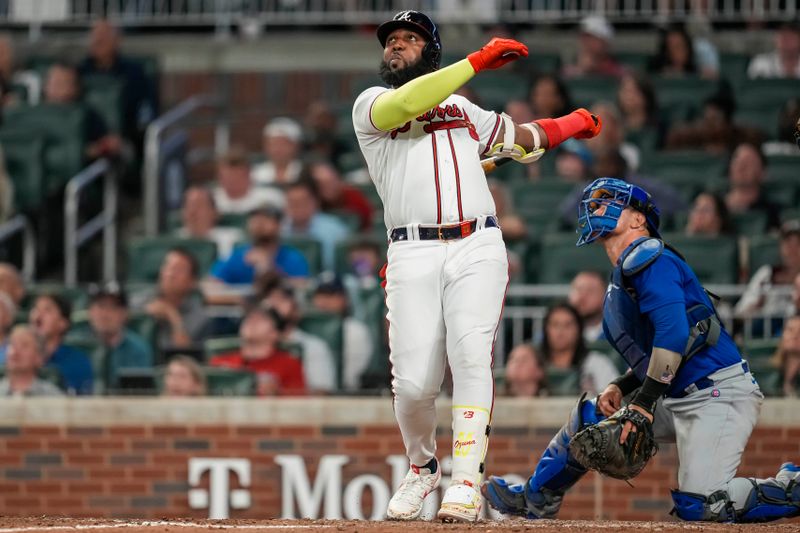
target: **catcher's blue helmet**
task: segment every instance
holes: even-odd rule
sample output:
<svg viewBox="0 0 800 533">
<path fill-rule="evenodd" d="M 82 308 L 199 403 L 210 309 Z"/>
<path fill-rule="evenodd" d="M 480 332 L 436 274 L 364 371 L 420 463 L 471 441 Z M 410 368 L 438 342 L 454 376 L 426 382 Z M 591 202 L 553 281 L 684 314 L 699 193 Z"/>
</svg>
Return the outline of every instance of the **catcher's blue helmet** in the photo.
<svg viewBox="0 0 800 533">
<path fill-rule="evenodd" d="M 649 232 L 653 236 L 659 238 L 660 211 L 648 193 L 640 187 L 615 178 L 599 178 L 585 188 L 578 209 L 578 232 L 580 236 L 576 245 L 581 246 L 592 242 L 608 234 L 615 229 L 619 218 L 623 210 L 627 207 L 631 207 L 644 214 Z M 602 206 L 606 207 L 602 214 L 594 214 Z"/>
<path fill-rule="evenodd" d="M 385 22 L 378 27 L 377 32 L 378 40 L 384 48 L 386 41 L 391 32 L 399 28 L 407 28 L 420 33 L 425 37 L 427 42 L 422 52 L 423 56 L 438 70 L 441 60 L 441 53 L 442 47 L 437 26 L 430 17 L 418 11 L 406 10 L 396 14 L 391 21 Z"/>
</svg>

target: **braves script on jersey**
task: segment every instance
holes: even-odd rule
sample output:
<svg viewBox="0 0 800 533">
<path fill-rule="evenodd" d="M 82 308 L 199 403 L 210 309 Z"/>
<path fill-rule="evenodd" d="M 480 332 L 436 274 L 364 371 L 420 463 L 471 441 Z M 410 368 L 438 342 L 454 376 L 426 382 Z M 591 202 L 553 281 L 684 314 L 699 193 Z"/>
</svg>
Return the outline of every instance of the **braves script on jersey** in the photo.
<svg viewBox="0 0 800 533">
<path fill-rule="evenodd" d="M 495 141 L 501 121 L 496 113 L 484 110 L 458 95 L 449 96 L 440 106 L 389 132 L 379 131 L 371 121 L 370 112 L 376 97 L 388 89 L 381 87 L 372 87 L 363 92 L 355 101 L 353 119 L 357 137 L 371 176 L 384 205 L 384 213 L 387 229 L 413 223 L 446 224 L 495 213 L 495 207 L 479 162 L 479 156 Z"/>
</svg>

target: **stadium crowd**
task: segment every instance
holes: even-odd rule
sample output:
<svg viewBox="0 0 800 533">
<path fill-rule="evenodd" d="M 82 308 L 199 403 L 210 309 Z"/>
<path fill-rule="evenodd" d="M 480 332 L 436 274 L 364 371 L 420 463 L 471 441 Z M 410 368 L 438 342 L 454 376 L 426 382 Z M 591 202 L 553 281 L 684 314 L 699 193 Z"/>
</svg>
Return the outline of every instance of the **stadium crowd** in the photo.
<svg viewBox="0 0 800 533">
<path fill-rule="evenodd" d="M 260 154 L 235 145 L 217 156 L 213 181 L 187 183 L 180 212 L 170 213 L 164 235 L 129 246 L 128 276 L 75 290 L 57 284 L 25 282 L 12 260 L 0 264 L 0 395 L 77 395 L 158 393 L 171 397 L 212 394 L 279 395 L 386 393 L 389 376 L 381 274 L 387 245 L 380 203 L 358 156 L 347 106 L 316 100 L 301 120 L 277 116 L 263 126 Z M 576 205 L 583 186 L 598 176 L 618 176 L 647 188 L 661 207 L 666 240 L 685 253 L 705 283 L 747 283 L 743 296 L 731 304 L 735 330 L 762 388 L 772 395 L 795 395 L 800 389 L 800 188 L 798 154 L 791 135 L 800 110 L 800 26 L 789 22 L 776 29 L 773 51 L 748 57 L 720 52 L 707 37 L 691 35 L 682 24 L 662 29 L 656 55 L 614 53 L 615 29 L 600 16 L 581 21 L 576 59 L 562 65 L 558 56 L 544 69 L 502 73 L 485 85 L 465 86 L 474 102 L 510 114 L 516 122 L 555 117 L 583 105 L 603 119 L 603 135 L 585 142 L 570 141 L 532 166 L 506 165 L 489 178 L 509 255 L 513 283 L 569 283 L 568 300 L 540 299 L 533 303 L 547 309 L 538 331 L 529 323 L 525 341 L 512 347 L 497 369 L 498 390 L 512 396 L 595 394 L 626 368 L 604 341 L 600 323 L 609 265 L 590 257 L 573 262 Z M 123 187 L 136 196 L 144 130 L 159 111 L 157 81 L 146 63 L 121 53 L 119 31 L 107 21 L 98 21 L 91 30 L 86 58 L 75 66 L 53 58 L 16 64 L 11 38 L 0 38 L 0 90 L 3 112 L 0 142 L 7 160 L 0 173 L 0 219 L 17 212 L 33 214 L 43 235 L 58 226 L 65 179 L 96 158 L 109 157 L 121 171 Z M 24 159 L 33 142 L 44 167 L 38 189 L 32 190 Z M 519 97 L 507 96 L 508 81 L 526 87 Z"/>
</svg>

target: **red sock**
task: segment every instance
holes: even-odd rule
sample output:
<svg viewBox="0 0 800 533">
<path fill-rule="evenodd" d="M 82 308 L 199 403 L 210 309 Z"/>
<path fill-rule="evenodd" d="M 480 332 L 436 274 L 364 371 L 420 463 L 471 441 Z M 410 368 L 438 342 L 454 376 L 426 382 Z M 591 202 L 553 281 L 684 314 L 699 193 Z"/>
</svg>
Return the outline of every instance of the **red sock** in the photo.
<svg viewBox="0 0 800 533">
<path fill-rule="evenodd" d="M 554 148 L 560 144 L 565 140 L 577 134 L 585 129 L 586 125 L 586 118 L 579 113 L 573 112 L 572 113 L 555 119 L 540 119 L 533 122 L 537 124 L 543 129 L 548 139 L 548 149 Z"/>
</svg>

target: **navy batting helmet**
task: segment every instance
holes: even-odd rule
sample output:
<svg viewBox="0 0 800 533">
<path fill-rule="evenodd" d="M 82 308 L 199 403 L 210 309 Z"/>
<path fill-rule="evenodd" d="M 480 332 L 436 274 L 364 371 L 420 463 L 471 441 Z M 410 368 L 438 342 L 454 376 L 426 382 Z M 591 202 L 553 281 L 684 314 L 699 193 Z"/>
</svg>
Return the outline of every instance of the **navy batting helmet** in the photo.
<svg viewBox="0 0 800 533">
<path fill-rule="evenodd" d="M 410 29 L 419 33 L 425 37 L 427 41 L 422 53 L 425 58 L 438 70 L 440 64 L 442 47 L 438 29 L 436 25 L 431 18 L 421 12 L 410 10 L 406 10 L 396 14 L 391 21 L 388 21 L 380 25 L 377 30 L 377 36 L 382 46 L 385 47 L 386 40 L 391 32 L 399 28 L 405 28 Z"/>
</svg>

